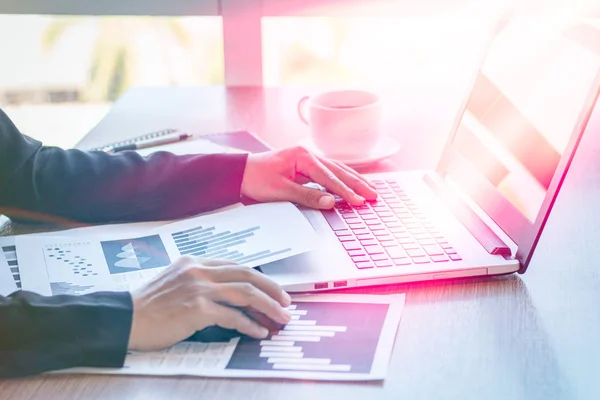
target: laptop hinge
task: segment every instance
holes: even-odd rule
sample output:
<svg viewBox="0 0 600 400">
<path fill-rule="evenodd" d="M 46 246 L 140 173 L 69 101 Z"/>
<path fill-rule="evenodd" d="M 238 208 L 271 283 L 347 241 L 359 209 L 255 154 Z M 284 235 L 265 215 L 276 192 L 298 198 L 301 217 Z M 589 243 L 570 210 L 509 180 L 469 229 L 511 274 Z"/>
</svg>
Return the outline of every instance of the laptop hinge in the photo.
<svg viewBox="0 0 600 400">
<path fill-rule="evenodd" d="M 511 250 L 493 230 L 458 196 L 454 193 L 433 173 L 427 173 L 424 177 L 425 182 L 429 185 L 436 195 L 438 195 L 449 206 L 450 210 L 485 249 L 489 254 L 507 256 L 511 256 Z"/>
</svg>

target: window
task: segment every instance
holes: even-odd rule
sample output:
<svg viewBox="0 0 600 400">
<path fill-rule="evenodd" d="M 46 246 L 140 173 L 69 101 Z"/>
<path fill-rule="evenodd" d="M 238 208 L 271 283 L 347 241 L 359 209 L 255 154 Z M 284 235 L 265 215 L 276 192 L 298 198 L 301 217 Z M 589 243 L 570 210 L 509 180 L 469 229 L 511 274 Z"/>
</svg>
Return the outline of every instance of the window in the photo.
<svg viewBox="0 0 600 400">
<path fill-rule="evenodd" d="M 107 112 L 112 102 L 132 85 L 183 85 L 222 84 L 224 80 L 222 23 L 220 17 L 206 16 L 197 17 L 91 16 L 0 15 L 0 44 L 5 62 L 0 63 L 0 105 L 23 132 L 48 144 L 69 147 L 75 145 Z"/>
<path fill-rule="evenodd" d="M 411 16 L 405 17 L 268 17 L 262 18 L 263 42 L 263 73 L 265 85 L 291 84 L 296 85 L 396 85 L 453 82 L 457 74 L 464 75 L 467 65 L 475 65 L 485 40 L 485 31 L 490 28 L 490 24 L 481 19 L 462 17 Z"/>
</svg>

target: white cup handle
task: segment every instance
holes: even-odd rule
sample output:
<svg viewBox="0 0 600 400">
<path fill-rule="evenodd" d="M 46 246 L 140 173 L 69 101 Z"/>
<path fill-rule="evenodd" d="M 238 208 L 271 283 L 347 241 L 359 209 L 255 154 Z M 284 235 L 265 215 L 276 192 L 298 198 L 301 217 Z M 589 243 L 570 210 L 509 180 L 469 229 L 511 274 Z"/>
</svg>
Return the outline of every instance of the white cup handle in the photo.
<svg viewBox="0 0 600 400">
<path fill-rule="evenodd" d="M 306 102 L 309 100 L 310 96 L 303 96 L 299 101 L 297 107 L 297 111 L 300 118 L 306 125 L 310 125 L 309 119 L 305 117 L 305 112 L 304 114 Z"/>
</svg>

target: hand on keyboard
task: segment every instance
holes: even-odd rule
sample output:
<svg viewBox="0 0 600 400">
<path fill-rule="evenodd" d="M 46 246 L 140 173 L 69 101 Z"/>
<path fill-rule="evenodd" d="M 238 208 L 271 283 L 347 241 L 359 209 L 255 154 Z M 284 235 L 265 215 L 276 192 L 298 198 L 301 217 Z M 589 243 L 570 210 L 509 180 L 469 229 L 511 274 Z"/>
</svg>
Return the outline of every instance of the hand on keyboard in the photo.
<svg viewBox="0 0 600 400">
<path fill-rule="evenodd" d="M 364 204 L 365 200 L 373 200 L 377 199 L 377 193 L 369 181 L 348 167 L 340 163 L 315 156 L 305 149 L 300 147 L 296 147 L 275 152 L 271 152 L 249 155 L 241 186 L 241 194 L 261 202 L 272 201 L 291 201 L 309 207 L 319 209 L 330 209 L 335 205 L 335 200 L 332 194 L 338 195 L 350 204 L 356 206 Z M 329 193 L 313 188 L 302 186 L 310 182 L 314 182 L 326 188 Z"/>
</svg>

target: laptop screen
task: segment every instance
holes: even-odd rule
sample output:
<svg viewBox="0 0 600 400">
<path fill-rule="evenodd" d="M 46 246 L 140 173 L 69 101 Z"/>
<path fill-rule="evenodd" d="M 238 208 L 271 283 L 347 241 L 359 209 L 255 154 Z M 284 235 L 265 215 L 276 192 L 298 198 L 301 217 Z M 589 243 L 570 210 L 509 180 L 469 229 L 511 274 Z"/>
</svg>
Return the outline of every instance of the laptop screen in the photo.
<svg viewBox="0 0 600 400">
<path fill-rule="evenodd" d="M 463 188 L 516 242 L 524 236 L 513 232 L 537 225 L 540 230 L 540 219 L 544 219 L 552 202 L 549 198 L 558 187 L 570 155 L 574 151 L 595 100 L 600 68 L 600 20 L 561 21 L 556 18 L 530 17 L 515 17 L 500 25 L 491 43 L 468 98 L 454 137 L 445 153 L 445 173 L 459 188 Z"/>
</svg>

